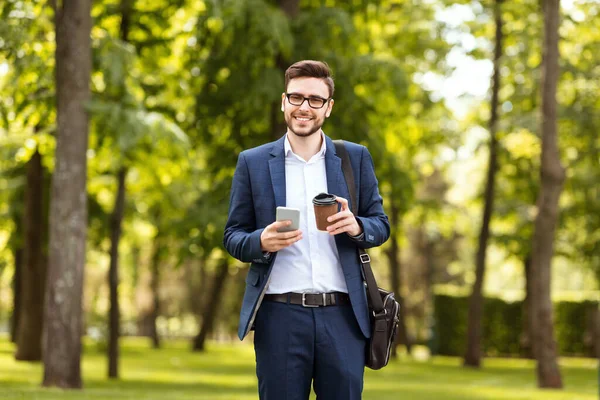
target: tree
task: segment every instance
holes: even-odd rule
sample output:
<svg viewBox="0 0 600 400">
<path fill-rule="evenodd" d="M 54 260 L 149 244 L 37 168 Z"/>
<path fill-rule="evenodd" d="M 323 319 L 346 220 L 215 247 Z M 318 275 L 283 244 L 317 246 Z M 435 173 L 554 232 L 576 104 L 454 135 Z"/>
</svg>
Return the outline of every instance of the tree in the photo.
<svg viewBox="0 0 600 400">
<path fill-rule="evenodd" d="M 484 207 L 475 263 L 475 278 L 469 303 L 466 352 L 464 358 L 464 365 L 468 366 L 479 367 L 481 362 L 482 343 L 483 288 L 485 273 L 486 254 L 490 232 L 490 223 L 493 210 L 495 186 L 495 178 L 498 168 L 497 151 L 498 143 L 497 134 L 500 79 L 500 63 L 502 55 L 502 13 L 501 6 L 502 0 L 496 0 L 494 8 L 495 23 L 496 27 L 495 34 L 494 66 L 492 82 L 491 110 L 489 124 L 490 137 L 489 142 L 489 154 L 486 184 L 484 198 Z"/>
<path fill-rule="evenodd" d="M 410 354 L 412 345 L 408 332 L 406 322 L 406 318 L 407 314 L 404 299 L 402 292 L 401 257 L 399 239 L 401 229 L 400 210 L 396 203 L 392 202 L 390 205 L 389 217 L 391 229 L 391 234 L 389 239 L 390 244 L 385 253 L 388 259 L 390 274 L 391 289 L 394 293 L 400 307 L 398 326 L 398 333 L 395 344 L 392 349 L 392 356 L 397 357 L 397 344 L 405 344 L 408 354 Z M 395 168 L 391 168 L 392 174 Z"/>
<path fill-rule="evenodd" d="M 533 359 L 532 347 L 531 323 L 527 322 L 532 314 L 531 309 L 531 247 L 534 217 L 530 211 L 534 208 L 540 185 L 534 174 L 539 166 L 539 138 L 535 135 L 537 118 L 536 114 L 539 108 L 540 62 L 538 55 L 541 51 L 539 40 L 542 34 L 542 19 L 538 14 L 538 1 L 522 0 L 518 2 L 503 2 L 503 51 L 511 57 L 503 57 L 503 69 L 510 73 L 503 76 L 503 90 L 513 94 L 503 102 L 502 132 L 501 144 L 498 148 L 498 169 L 494 211 L 495 228 L 492 243 L 508 253 L 508 257 L 517 259 L 523 266 L 525 297 L 523 303 L 523 321 L 520 342 L 522 354 Z M 520 24 L 526 17 L 529 22 L 524 30 Z"/>
<path fill-rule="evenodd" d="M 22 275 L 23 253 L 23 248 L 19 248 L 14 251 L 14 256 L 15 273 L 13 279 L 13 311 L 11 317 L 11 329 L 10 334 L 11 342 L 16 343 L 17 339 L 20 315 L 21 294 L 20 296 Z"/>
<path fill-rule="evenodd" d="M 109 282 L 110 299 L 109 320 L 108 367 L 108 378 L 118 378 L 118 373 L 120 322 L 120 315 L 118 289 L 119 281 L 119 247 L 122 230 L 122 222 L 125 211 L 125 200 L 127 169 L 123 164 L 118 168 L 117 177 L 117 192 L 113 212 L 111 216 L 110 233 L 111 244 L 110 253 Z M 120 40 L 127 44 L 129 35 L 130 23 L 132 8 L 132 0 L 122 0 L 120 5 L 121 11 Z"/>
<path fill-rule="evenodd" d="M 90 98 L 91 50 L 91 0 L 64 0 L 59 3 L 51 2 L 55 13 L 56 37 L 56 94 L 57 116 L 56 155 L 54 174 L 52 180 L 50 216 L 48 277 L 45 303 L 43 345 L 44 376 L 43 385 L 67 388 L 80 388 L 82 384 L 80 367 L 82 322 L 82 294 L 86 244 L 87 218 L 86 176 L 87 170 L 86 154 L 88 144 L 89 122 L 85 108 Z"/>
<path fill-rule="evenodd" d="M 532 293 L 533 319 L 535 326 L 531 328 L 534 335 L 533 345 L 534 353 L 537 360 L 537 378 L 539 387 L 562 388 L 562 381 L 557 362 L 557 347 L 553 331 L 552 305 L 550 292 L 551 276 L 551 263 L 554 250 L 554 236 L 559 214 L 559 199 L 565 177 L 565 172 L 561 164 L 558 146 L 556 93 L 559 70 L 558 62 L 559 16 L 560 4 L 559 0 L 545 0 L 543 4 L 544 18 L 544 42 L 542 68 L 541 123 L 540 127 L 542 138 L 541 169 L 541 186 L 537 202 L 538 213 L 536 217 L 532 248 L 532 261 L 531 265 L 534 289 Z"/>
<path fill-rule="evenodd" d="M 119 275 L 119 245 L 121 236 L 122 228 L 121 224 L 125 210 L 125 182 L 127 171 L 123 166 L 117 173 L 118 189 L 113 212 L 111 216 L 110 228 L 111 232 L 110 237 L 111 242 L 110 255 L 109 280 L 110 296 L 109 324 L 108 365 L 108 374 L 109 378 L 118 378 L 118 370 L 119 348 L 118 344 L 120 332 L 120 318 L 118 293 Z"/>
<path fill-rule="evenodd" d="M 46 271 L 46 257 L 44 249 L 45 239 L 44 229 L 46 222 L 44 216 L 45 209 L 44 204 L 44 173 L 41 155 L 37 149 L 27 164 L 27 180 L 25 196 L 24 225 L 25 235 L 23 258 L 23 263 L 19 266 L 20 302 L 19 318 L 16 338 L 17 350 L 15 356 L 16 360 L 37 361 L 42 360 L 42 339 L 43 305 Z"/>
<path fill-rule="evenodd" d="M 160 13 L 156 18 L 157 10 L 152 8 L 144 9 L 142 4 L 138 7 L 134 0 L 122 0 L 118 8 L 106 7 L 101 12 L 102 27 L 107 29 L 94 52 L 95 66 L 103 78 L 104 85 L 94 85 L 94 94 L 90 108 L 93 116 L 93 137 L 98 139 L 99 152 L 110 150 L 111 160 L 103 171 L 116 176 L 116 185 L 110 227 L 110 264 L 108 278 L 110 294 L 108 356 L 108 376 L 113 379 L 118 377 L 120 322 L 119 272 L 120 264 L 119 246 L 123 235 L 123 224 L 126 208 L 126 193 L 130 193 L 127 177 L 131 170 L 138 174 L 143 161 L 156 168 L 152 163 L 161 164 L 167 159 L 178 158 L 184 153 L 182 143 L 187 147 L 187 137 L 178 126 L 169 120 L 164 113 L 148 112 L 144 102 L 148 96 L 144 83 L 148 72 L 142 67 L 148 63 L 138 54 L 136 44 L 143 47 L 139 40 L 142 36 L 141 32 L 147 33 L 146 21 L 158 18 L 161 24 L 168 24 L 168 20 Z M 160 4 L 167 16 L 170 7 L 177 7 L 180 2 Z M 117 32 L 114 26 L 107 20 L 109 16 L 116 16 L 120 21 Z M 152 159 L 152 155 L 159 155 L 162 160 Z"/>
<path fill-rule="evenodd" d="M 46 159 L 54 120 L 54 107 L 52 103 L 54 91 L 53 62 L 47 58 L 55 45 L 48 34 L 53 30 L 51 9 L 40 1 L 23 2 L 10 1 L 0 4 L 0 34 L 2 41 L 0 56 L 0 64 L 8 67 L 5 74 L 0 80 L 1 103 L 0 110 L 0 146 L 3 150 L 1 157 L 6 160 L 0 168 L 6 182 L 13 183 L 1 190 L 9 195 L 0 199 L 0 204 L 9 205 L 10 215 L 1 215 L 0 219 L 14 220 L 9 247 L 13 250 L 15 272 L 13 276 L 13 317 L 11 334 L 17 346 L 16 360 L 41 361 L 42 322 L 47 254 L 47 219 L 48 213 L 46 168 L 43 164 Z M 5 231 L 6 224 L 0 230 Z"/>
<path fill-rule="evenodd" d="M 152 292 L 152 305 L 149 317 L 149 322 L 150 334 L 153 346 L 156 349 L 160 347 L 160 340 L 157 327 L 157 321 L 160 311 L 160 298 L 159 294 L 160 274 L 160 269 L 161 255 L 165 250 L 161 243 L 160 232 L 157 233 L 153 241 L 154 247 L 150 263 L 151 277 L 150 288 Z"/>
<path fill-rule="evenodd" d="M 210 295 L 203 304 L 202 319 L 202 325 L 200 330 L 193 343 L 193 351 L 204 351 L 206 338 L 213 330 L 214 324 L 219 314 L 220 305 L 225 284 L 227 279 L 229 267 L 229 258 L 223 258 L 218 264 L 214 275 L 214 279 L 211 288 Z"/>
</svg>

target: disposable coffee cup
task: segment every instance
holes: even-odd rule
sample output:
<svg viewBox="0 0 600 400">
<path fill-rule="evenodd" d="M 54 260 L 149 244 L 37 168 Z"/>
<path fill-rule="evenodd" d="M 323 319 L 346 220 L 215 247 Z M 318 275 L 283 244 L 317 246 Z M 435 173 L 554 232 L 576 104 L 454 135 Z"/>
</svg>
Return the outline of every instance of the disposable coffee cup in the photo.
<svg viewBox="0 0 600 400">
<path fill-rule="evenodd" d="M 328 217 L 337 213 L 338 211 L 338 203 L 335 195 L 325 193 L 321 193 L 314 197 L 312 201 L 313 203 L 315 216 L 317 229 L 322 231 L 326 231 L 328 226 L 333 224 L 327 221 Z"/>
</svg>

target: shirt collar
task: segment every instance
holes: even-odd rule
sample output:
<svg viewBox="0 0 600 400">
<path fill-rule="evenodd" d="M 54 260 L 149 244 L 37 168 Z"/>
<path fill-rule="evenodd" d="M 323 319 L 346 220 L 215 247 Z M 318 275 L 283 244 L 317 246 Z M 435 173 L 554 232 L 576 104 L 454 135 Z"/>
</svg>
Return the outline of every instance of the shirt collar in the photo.
<svg viewBox="0 0 600 400">
<path fill-rule="evenodd" d="M 321 135 L 322 143 L 320 149 L 311 159 L 312 159 L 316 157 L 321 158 L 319 157 L 324 157 L 326 149 L 326 142 L 324 133 L 321 130 Z M 288 134 L 286 132 L 284 143 L 284 152 L 286 157 L 287 157 L 291 155 L 295 155 L 292 150 L 291 145 L 288 138 Z"/>
</svg>

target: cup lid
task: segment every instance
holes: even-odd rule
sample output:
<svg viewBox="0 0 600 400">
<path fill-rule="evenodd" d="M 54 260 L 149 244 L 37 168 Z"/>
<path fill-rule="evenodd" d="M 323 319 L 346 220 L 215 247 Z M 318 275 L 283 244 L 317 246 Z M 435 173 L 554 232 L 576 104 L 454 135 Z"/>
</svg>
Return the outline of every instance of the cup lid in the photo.
<svg viewBox="0 0 600 400">
<path fill-rule="evenodd" d="M 314 205 L 325 206 L 335 204 L 337 203 L 336 198 L 336 196 L 331 194 L 325 193 L 321 193 L 314 197 L 312 201 Z"/>
</svg>

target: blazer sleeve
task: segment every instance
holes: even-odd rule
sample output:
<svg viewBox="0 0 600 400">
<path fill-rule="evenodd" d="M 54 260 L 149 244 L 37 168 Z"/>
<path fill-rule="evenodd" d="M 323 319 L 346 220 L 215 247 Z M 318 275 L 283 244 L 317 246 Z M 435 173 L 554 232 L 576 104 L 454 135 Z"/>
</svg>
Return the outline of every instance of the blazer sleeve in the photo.
<svg viewBox="0 0 600 400">
<path fill-rule="evenodd" d="M 357 246 L 364 248 L 369 248 L 379 246 L 385 242 L 390 236 L 390 226 L 388 218 L 383 209 L 383 200 L 378 189 L 378 182 L 375 174 L 373 161 L 371 156 L 366 147 L 362 147 L 360 170 L 360 186 L 357 195 L 359 199 L 359 209 L 356 217 L 363 230 L 364 235 L 359 239 L 354 240 Z"/>
<path fill-rule="evenodd" d="M 256 229 L 256 224 L 249 170 L 243 151 L 239 156 L 232 183 L 229 208 L 228 217 L 224 232 L 224 238 L 223 242 L 224 246 L 231 256 L 243 262 L 268 263 L 269 257 L 263 253 L 260 247 L 260 237 L 263 229 Z"/>
</svg>

